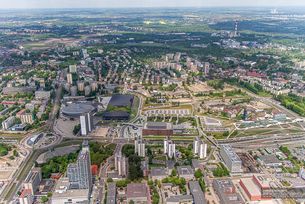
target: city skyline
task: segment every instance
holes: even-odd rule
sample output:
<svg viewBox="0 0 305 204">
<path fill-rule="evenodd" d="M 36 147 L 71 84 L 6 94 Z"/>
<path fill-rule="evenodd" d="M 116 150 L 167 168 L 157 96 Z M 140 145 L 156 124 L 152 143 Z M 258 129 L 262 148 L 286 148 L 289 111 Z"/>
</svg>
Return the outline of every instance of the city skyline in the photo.
<svg viewBox="0 0 305 204">
<path fill-rule="evenodd" d="M 62 0 L 64 1 L 56 0 L 49 1 L 27 0 L 14 0 L 7 2 L 3 2 L 0 8 L 3 9 L 11 9 L 44 8 L 126 8 L 147 7 L 145 8 L 153 7 L 157 8 L 158 7 L 272 7 L 295 6 L 305 6 L 305 2 L 300 0 L 293 0 L 288 2 L 284 0 L 276 1 L 277 2 L 260 0 L 255 1 L 245 0 L 246 1 L 238 0 L 230 0 L 226 1 L 222 0 L 192 0 L 188 1 L 176 0 L 170 0 L 165 2 L 160 0 L 142 0 L 144 1 L 136 0 L 118 0 L 114 2 L 109 0 L 99 1 L 101 0 L 89 0 L 85 2 L 80 0 Z"/>
</svg>

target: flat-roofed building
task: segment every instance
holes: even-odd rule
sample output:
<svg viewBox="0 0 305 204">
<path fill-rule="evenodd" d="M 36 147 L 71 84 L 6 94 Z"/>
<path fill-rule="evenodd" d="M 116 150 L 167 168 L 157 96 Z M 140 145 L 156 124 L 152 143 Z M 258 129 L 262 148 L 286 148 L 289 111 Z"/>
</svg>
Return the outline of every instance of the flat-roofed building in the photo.
<svg viewBox="0 0 305 204">
<path fill-rule="evenodd" d="M 176 147 L 174 142 L 167 137 L 164 141 L 164 154 L 168 154 L 166 155 L 170 158 L 174 158 L 176 155 L 176 150 L 175 146 Z"/>
<path fill-rule="evenodd" d="M 39 168 L 33 168 L 29 173 L 23 183 L 24 189 L 28 189 L 30 190 L 32 195 L 34 195 L 37 190 L 38 190 L 40 182 L 41 182 L 42 178 L 41 169 Z"/>
<path fill-rule="evenodd" d="M 177 168 L 177 172 L 179 176 L 179 177 L 184 178 L 187 180 L 191 180 L 194 179 L 194 171 L 191 166 L 178 166 Z"/>
<path fill-rule="evenodd" d="M 115 152 L 115 170 L 118 171 L 118 175 L 123 177 L 127 177 L 128 173 L 128 158 L 124 156 L 123 156 L 121 152 L 117 152 L 116 154 Z"/>
<path fill-rule="evenodd" d="M 166 199 L 166 204 L 193 204 L 193 196 L 191 195 L 175 195 L 177 196 L 172 196 Z"/>
<path fill-rule="evenodd" d="M 69 65 L 69 72 L 72 73 L 76 73 L 77 71 L 77 65 Z"/>
<path fill-rule="evenodd" d="M 92 131 L 94 127 L 93 123 L 93 119 L 91 113 L 89 113 L 91 112 L 80 115 L 80 119 L 81 131 L 80 131 L 82 136 L 86 136 L 87 135 L 91 132 L 92 132 Z"/>
<path fill-rule="evenodd" d="M 253 180 L 260 188 L 261 189 L 265 190 L 266 189 L 270 189 L 270 185 L 273 181 L 272 178 L 269 177 L 265 175 L 256 174 L 252 176 Z"/>
<path fill-rule="evenodd" d="M 20 118 L 22 124 L 33 124 L 34 122 L 34 115 L 30 112 L 25 112 L 28 110 L 24 109 L 20 111 L 16 114 L 17 119 L 18 118 Z"/>
<path fill-rule="evenodd" d="M 132 201 L 136 204 L 146 204 L 150 203 L 150 195 L 147 184 L 142 183 L 131 183 L 127 185 L 127 203 L 129 203 Z"/>
<path fill-rule="evenodd" d="M 71 73 L 67 73 L 66 78 L 67 76 L 67 83 L 71 85 L 72 83 L 73 85 L 73 77 Z"/>
<path fill-rule="evenodd" d="M 108 183 L 107 193 L 106 204 L 116 204 L 116 184 L 114 183 Z"/>
<path fill-rule="evenodd" d="M 222 179 L 220 180 L 214 180 L 213 183 L 213 187 L 219 199 L 221 204 L 244 204 L 244 202 L 240 195 L 237 193 L 234 185 L 231 180 L 227 179 Z"/>
<path fill-rule="evenodd" d="M 225 144 L 220 146 L 220 154 L 225 164 L 228 168 L 231 173 L 241 173 L 242 171 L 242 162 L 238 155 L 236 153 L 233 149 L 231 145 Z"/>
<path fill-rule="evenodd" d="M 143 138 L 136 138 L 135 141 L 135 152 L 138 156 L 143 157 L 145 157 L 146 154 L 145 143 L 142 139 Z"/>
<path fill-rule="evenodd" d="M 153 181 L 156 180 L 161 180 L 167 177 L 168 175 L 167 169 L 166 169 L 162 167 L 154 167 L 156 168 L 152 168 L 151 171 L 150 176 Z"/>
<path fill-rule="evenodd" d="M 203 192 L 200 186 L 198 181 L 190 181 L 189 183 L 189 187 L 191 195 L 193 196 L 194 204 L 205 204 L 206 202 L 206 200 Z"/>
<path fill-rule="evenodd" d="M 56 186 L 55 185 L 55 190 L 53 193 L 51 201 L 52 204 L 61 204 L 74 203 L 89 204 L 89 189 L 72 189 L 70 188 L 71 184 L 68 179 L 69 178 L 62 178 L 58 180 Z"/>
<path fill-rule="evenodd" d="M 144 127 L 142 131 L 142 135 L 158 135 L 169 136 L 173 135 L 173 128 L 172 123 L 156 122 L 148 122 L 144 124 Z"/>
<path fill-rule="evenodd" d="M 51 92 L 49 91 L 35 91 L 35 99 L 41 100 L 42 99 L 48 99 L 46 100 L 50 99 L 51 95 Z"/>
<path fill-rule="evenodd" d="M 252 179 L 253 178 L 241 178 L 239 184 L 240 182 L 240 185 L 243 189 L 247 195 L 250 201 L 258 201 L 262 199 L 261 195 L 261 191 L 259 187 L 259 186 L 256 185 Z"/>
<path fill-rule="evenodd" d="M 283 165 L 282 161 L 279 160 L 276 156 L 271 154 L 272 155 L 263 155 L 259 156 L 258 160 L 259 162 L 260 163 L 265 166 L 269 168 L 277 168 L 282 166 Z"/>
<path fill-rule="evenodd" d="M 4 87 L 2 90 L 2 94 L 5 95 L 15 95 L 19 93 L 21 94 L 28 93 L 33 93 L 35 90 L 35 88 L 33 87 L 19 86 L 21 87 Z"/>
<path fill-rule="evenodd" d="M 202 141 L 199 137 L 196 137 L 193 142 L 193 152 L 194 154 L 199 156 L 200 159 L 204 159 L 207 155 L 207 144 Z"/>
<path fill-rule="evenodd" d="M 9 117 L 5 120 L 2 122 L 2 128 L 3 130 L 7 130 L 12 126 L 14 125 L 15 121 L 15 116 L 11 116 Z"/>
<path fill-rule="evenodd" d="M 30 189 L 24 189 L 21 193 L 18 199 L 19 200 L 19 204 L 32 204 L 34 200 L 34 196 L 32 194 Z"/>
</svg>

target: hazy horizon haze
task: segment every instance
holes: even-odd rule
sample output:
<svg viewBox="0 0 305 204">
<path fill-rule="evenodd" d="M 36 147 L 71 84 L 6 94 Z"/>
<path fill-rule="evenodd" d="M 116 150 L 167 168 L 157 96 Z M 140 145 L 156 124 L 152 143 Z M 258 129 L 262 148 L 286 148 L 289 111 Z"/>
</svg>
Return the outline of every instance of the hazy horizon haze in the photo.
<svg viewBox="0 0 305 204">
<path fill-rule="evenodd" d="M 166 0 L 168 1 L 160 0 L 10 0 L 10 1 L 1 2 L 0 9 L 9 9 L 46 8 L 136 8 L 141 7 L 145 8 L 176 7 L 279 7 L 292 6 L 290 7 L 299 6 L 305 6 L 305 0 L 293 0 L 289 1 L 285 0 L 258 0 L 254 1 L 248 0 L 187 0 L 189 1 L 181 0 Z"/>
</svg>

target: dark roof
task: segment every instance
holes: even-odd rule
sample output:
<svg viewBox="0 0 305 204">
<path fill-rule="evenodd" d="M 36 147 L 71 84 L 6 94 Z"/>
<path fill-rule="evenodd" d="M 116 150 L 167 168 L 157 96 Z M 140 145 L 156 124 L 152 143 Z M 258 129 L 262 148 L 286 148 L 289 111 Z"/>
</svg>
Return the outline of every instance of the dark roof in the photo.
<svg viewBox="0 0 305 204">
<path fill-rule="evenodd" d="M 194 200 L 194 204 L 205 204 L 206 202 L 203 191 L 202 190 L 200 186 L 198 181 L 190 181 L 189 184 L 190 191 L 192 195 Z"/>
<path fill-rule="evenodd" d="M 105 112 L 103 115 L 103 117 L 129 117 L 130 114 L 128 112 L 122 111 L 114 111 L 110 112 Z"/>
<path fill-rule="evenodd" d="M 171 123 L 159 122 L 147 122 L 144 127 L 144 128 L 149 129 L 163 130 L 164 129 L 172 129 L 172 125 Z"/>
<path fill-rule="evenodd" d="M 161 168 L 156 167 L 154 168 L 152 168 L 151 171 L 151 176 L 166 176 L 167 174 L 166 170 L 164 169 L 166 168 L 159 167 Z"/>
<path fill-rule="evenodd" d="M 116 202 L 116 187 L 115 183 L 109 183 L 108 186 L 107 198 L 106 203 L 109 204 L 115 204 Z"/>
<path fill-rule="evenodd" d="M 189 201 L 194 199 L 193 198 L 192 195 L 174 195 L 176 196 L 172 196 L 166 199 L 167 202 L 173 202 L 178 203 L 182 202 L 181 203 L 185 201 Z"/>
<path fill-rule="evenodd" d="M 120 107 L 124 107 L 129 106 L 133 103 L 134 96 L 130 95 L 121 95 L 117 94 L 119 95 L 113 95 L 109 103 L 109 105 Z"/>
</svg>

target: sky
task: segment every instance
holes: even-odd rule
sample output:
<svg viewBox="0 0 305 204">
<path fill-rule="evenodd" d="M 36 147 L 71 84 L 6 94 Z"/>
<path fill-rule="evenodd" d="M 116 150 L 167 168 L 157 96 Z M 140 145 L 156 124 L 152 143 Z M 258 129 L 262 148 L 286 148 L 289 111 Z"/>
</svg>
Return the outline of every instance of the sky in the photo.
<svg viewBox="0 0 305 204">
<path fill-rule="evenodd" d="M 305 0 L 0 0 L 0 9 L 15 8 L 99 8 L 119 8 L 142 7 L 245 7 L 249 6 L 254 7 L 260 7 L 269 6 L 273 7 L 298 6 L 305 6 Z"/>
</svg>

